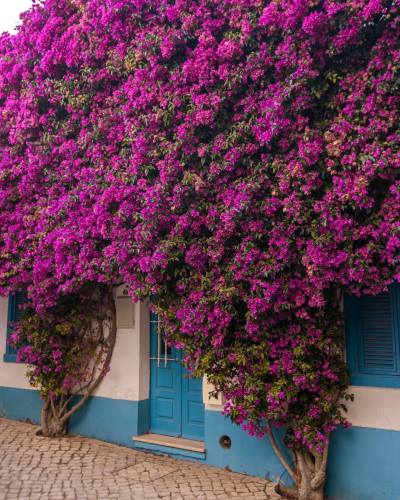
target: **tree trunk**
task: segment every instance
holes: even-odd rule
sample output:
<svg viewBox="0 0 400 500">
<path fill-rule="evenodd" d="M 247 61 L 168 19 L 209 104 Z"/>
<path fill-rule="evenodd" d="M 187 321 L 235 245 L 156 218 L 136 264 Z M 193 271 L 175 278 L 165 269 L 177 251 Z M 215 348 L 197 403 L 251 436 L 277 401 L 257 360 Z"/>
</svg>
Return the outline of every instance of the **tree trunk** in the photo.
<svg viewBox="0 0 400 500">
<path fill-rule="evenodd" d="M 43 404 L 41 415 L 41 420 L 42 424 L 41 428 L 36 434 L 41 435 L 48 437 L 52 437 L 61 435 L 66 434 L 67 422 L 66 420 L 62 420 L 61 417 L 66 413 L 67 409 L 66 401 L 68 396 L 62 396 L 57 404 L 52 403 L 50 399 L 46 398 Z M 60 417 L 58 416 L 60 413 Z"/>
<path fill-rule="evenodd" d="M 324 489 L 326 478 L 326 469 L 329 446 L 330 431 L 326 435 L 327 441 L 322 452 L 316 451 L 314 448 L 310 450 L 306 448 L 303 453 L 299 452 L 293 453 L 296 470 L 293 470 L 284 457 L 277 445 L 273 435 L 271 423 L 267 419 L 268 433 L 273 448 L 287 471 L 294 481 L 297 487 L 299 500 L 324 500 Z"/>
<path fill-rule="evenodd" d="M 62 409 L 65 403 L 65 397 L 62 397 L 60 402 L 56 405 L 52 404 L 49 398 L 46 398 L 43 405 L 41 418 L 42 424 L 41 434 L 47 437 L 54 436 L 52 437 L 61 435 L 66 434 L 67 420 L 63 421 L 60 417 L 62 417 L 66 412 L 66 408 Z M 63 414 L 58 418 L 58 414 L 61 410 Z"/>
<path fill-rule="evenodd" d="M 298 499 L 301 500 L 324 500 L 324 484 L 317 490 L 314 491 L 308 484 L 308 487 L 307 487 L 301 483 L 298 489 Z"/>
<path fill-rule="evenodd" d="M 319 477 L 319 481 L 315 481 L 316 478 L 315 471 L 317 463 L 313 461 L 310 453 L 307 450 L 304 455 L 296 452 L 296 462 L 301 478 L 298 487 L 298 496 L 299 500 L 323 500 L 324 496 L 325 473 L 321 470 Z"/>
<path fill-rule="evenodd" d="M 297 469 L 300 475 L 300 479 L 298 482 L 298 496 L 299 500 L 324 500 L 324 488 L 326 480 L 326 469 L 329 441 L 325 446 L 323 452 L 316 451 L 314 448 L 310 450 L 304 450 L 304 453 L 296 453 L 295 458 Z M 329 432 L 326 437 L 329 439 Z"/>
</svg>

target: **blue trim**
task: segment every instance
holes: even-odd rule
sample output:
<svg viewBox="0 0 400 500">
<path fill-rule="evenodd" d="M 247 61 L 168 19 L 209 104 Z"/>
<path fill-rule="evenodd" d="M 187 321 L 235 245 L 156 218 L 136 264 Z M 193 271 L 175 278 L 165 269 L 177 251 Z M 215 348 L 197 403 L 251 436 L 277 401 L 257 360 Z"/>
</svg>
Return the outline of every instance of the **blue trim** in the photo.
<svg viewBox="0 0 400 500">
<path fill-rule="evenodd" d="M 400 376 L 382 376 L 363 374 L 356 374 L 351 376 L 351 381 L 352 385 L 359 386 L 375 387 L 388 388 L 400 388 Z"/>
<path fill-rule="evenodd" d="M 0 416 L 11 419 L 40 425 L 41 419 L 42 401 L 37 391 L 36 390 L 22 389 L 6 387 L 0 387 Z"/>
<path fill-rule="evenodd" d="M 149 400 L 135 401 L 105 398 L 93 396 L 68 420 L 68 432 L 79 435 L 129 447 L 133 447 L 132 437 L 148 432 L 149 426 Z M 75 405 L 81 400 L 82 396 L 75 396 L 71 401 L 70 406 Z"/>
<path fill-rule="evenodd" d="M 396 373 L 383 373 L 382 369 L 368 370 L 370 372 L 365 374 L 363 366 L 361 299 L 354 295 L 345 294 L 344 299 L 344 306 L 347 311 L 345 327 L 346 337 L 346 358 L 353 385 L 375 387 L 400 388 L 400 349 L 399 345 L 400 337 L 399 325 L 400 299 L 400 286 L 397 282 L 389 286 L 391 301 L 391 308 L 394 337 L 394 346 L 395 360 L 397 367 Z"/>
<path fill-rule="evenodd" d="M 329 454 L 327 468 L 327 478 L 325 490 L 328 497 L 343 500 L 398 500 L 400 492 L 400 476 L 399 472 L 400 456 L 400 432 L 380 429 L 356 427 L 344 430 L 339 428 L 333 432 L 329 448 Z"/>
<path fill-rule="evenodd" d="M 18 306 L 24 302 L 24 296 L 23 292 L 16 292 L 14 293 L 10 292 L 8 299 L 8 306 L 7 329 L 7 340 L 9 340 L 11 332 L 10 323 L 17 320 L 20 315 Z M 8 342 L 6 342 L 6 351 L 3 357 L 3 362 L 11 362 L 16 363 L 18 362 L 16 358 L 18 351 L 15 349 L 9 346 Z M 22 363 L 26 363 L 25 361 Z"/>
<path fill-rule="evenodd" d="M 3 359 L 4 362 L 10 362 L 17 363 L 16 357 L 18 356 L 15 354 L 4 354 Z"/>
<path fill-rule="evenodd" d="M 173 457 L 181 459 L 186 457 L 198 460 L 206 460 L 206 453 L 197 452 L 189 450 L 182 449 L 148 443 L 145 443 L 133 440 L 133 447 L 138 450 L 142 451 L 155 453 L 158 454 L 169 455 Z"/>
<path fill-rule="evenodd" d="M 223 469 L 227 467 L 234 472 L 265 478 L 273 481 L 276 476 L 280 477 L 284 473 L 285 469 L 272 447 L 268 435 L 261 439 L 254 436 L 250 436 L 239 426 L 233 424 L 229 418 L 225 418 L 219 411 L 205 410 L 205 445 L 207 452 L 206 464 Z M 282 443 L 285 433 L 285 428 L 273 429 L 275 440 L 289 464 L 293 462 L 292 454 Z M 227 450 L 222 448 L 220 444 L 220 438 L 225 435 L 231 439 L 231 448 Z M 287 472 L 283 478 L 284 483 L 289 486 L 293 483 Z"/>
</svg>

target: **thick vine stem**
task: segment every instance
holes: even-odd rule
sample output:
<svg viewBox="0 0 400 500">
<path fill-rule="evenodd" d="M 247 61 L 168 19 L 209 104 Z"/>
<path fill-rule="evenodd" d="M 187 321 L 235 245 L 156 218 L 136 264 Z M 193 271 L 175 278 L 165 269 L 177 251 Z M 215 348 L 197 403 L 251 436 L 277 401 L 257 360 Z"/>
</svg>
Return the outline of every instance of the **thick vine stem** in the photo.
<svg viewBox="0 0 400 500">
<path fill-rule="evenodd" d="M 324 445 L 324 449 L 322 453 L 313 448 L 310 450 L 304 450 L 304 453 L 297 452 L 296 454 L 298 469 L 301 479 L 299 482 L 298 487 L 299 500 L 323 500 L 324 496 L 324 487 L 326 479 L 326 468 L 328 455 L 330 434 L 328 431 L 326 438 L 328 442 Z M 314 463 L 314 472 L 309 464 Z"/>
<path fill-rule="evenodd" d="M 115 347 L 117 330 L 116 327 L 116 312 L 115 301 L 113 297 L 108 304 L 110 308 L 111 318 L 111 322 L 110 329 L 108 337 L 108 350 L 106 358 L 103 366 L 109 366 L 113 352 Z M 83 406 L 90 397 L 103 379 L 103 377 L 99 375 L 82 399 L 68 412 L 60 420 L 65 423 L 69 417 L 78 409 Z"/>
<path fill-rule="evenodd" d="M 108 348 L 107 354 L 103 364 L 103 368 L 96 379 L 92 379 L 95 372 L 95 365 L 91 370 L 91 380 L 78 389 L 69 394 L 62 395 L 58 401 L 55 401 L 49 397 L 45 398 L 43 405 L 41 418 L 42 424 L 41 433 L 45 436 L 54 436 L 66 433 L 68 419 L 80 408 L 85 404 L 97 388 L 104 377 L 103 370 L 110 364 L 116 342 L 117 329 L 116 326 L 116 308 L 112 288 L 110 288 L 106 295 L 106 304 L 103 310 L 107 311 L 110 319 L 110 324 L 108 336 L 104 339 L 104 329 L 103 324 L 104 318 L 104 314 L 97 318 L 100 334 L 101 343 L 106 343 Z M 78 403 L 68 410 L 68 405 L 74 396 L 82 392 L 83 397 Z M 78 336 L 82 339 L 82 331 Z"/>
<path fill-rule="evenodd" d="M 279 449 L 273 436 L 271 423 L 267 419 L 268 432 L 272 446 L 285 468 L 294 481 L 298 489 L 299 500 L 324 500 L 324 487 L 326 479 L 326 469 L 328 454 L 330 433 L 325 434 L 327 442 L 324 446 L 323 452 L 319 452 L 315 448 L 309 449 L 304 449 L 303 452 L 298 451 L 293 453 L 293 457 L 296 471 L 292 469 Z"/>
<path fill-rule="evenodd" d="M 267 420 L 268 433 L 272 447 L 284 466 L 286 470 L 290 475 L 296 484 L 297 486 L 298 484 L 298 478 L 296 477 L 295 470 L 294 472 L 280 450 L 277 445 L 274 437 L 272 431 L 270 420 Z"/>
<path fill-rule="evenodd" d="M 322 454 L 322 459 L 315 476 L 311 482 L 311 486 L 313 490 L 318 490 L 323 483 L 324 485 L 326 478 L 326 468 L 328 456 L 330 432 L 328 432 L 326 436 L 327 443 L 324 446 L 324 450 Z"/>
</svg>

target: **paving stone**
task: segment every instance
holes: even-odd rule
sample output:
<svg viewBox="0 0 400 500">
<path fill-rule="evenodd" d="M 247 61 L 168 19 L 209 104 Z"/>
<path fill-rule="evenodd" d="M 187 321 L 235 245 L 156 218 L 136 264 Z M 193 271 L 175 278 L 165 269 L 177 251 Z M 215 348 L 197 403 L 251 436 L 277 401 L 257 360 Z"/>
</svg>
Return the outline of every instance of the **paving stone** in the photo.
<svg viewBox="0 0 400 500">
<path fill-rule="evenodd" d="M 46 438 L 36 435 L 37 427 L 0 417 L 0 500 L 149 500 L 281 500 L 280 496 L 275 493 L 273 482 L 196 463 L 139 451 L 75 435 L 68 435 L 58 438 Z"/>
</svg>

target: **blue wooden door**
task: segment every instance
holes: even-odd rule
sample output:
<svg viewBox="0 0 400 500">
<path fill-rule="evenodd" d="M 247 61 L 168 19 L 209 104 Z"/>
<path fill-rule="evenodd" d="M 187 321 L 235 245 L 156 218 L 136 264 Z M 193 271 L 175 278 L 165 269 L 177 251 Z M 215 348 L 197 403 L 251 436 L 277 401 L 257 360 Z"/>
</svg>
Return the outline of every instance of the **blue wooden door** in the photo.
<svg viewBox="0 0 400 500">
<path fill-rule="evenodd" d="M 150 317 L 150 407 L 150 432 L 160 434 L 178 437 L 181 435 L 181 422 L 182 420 L 181 411 L 182 379 L 181 374 L 181 351 L 177 349 L 166 346 L 162 338 L 158 333 L 158 315 L 151 312 Z"/>
<path fill-rule="evenodd" d="M 189 439 L 200 440 L 204 439 L 204 405 L 202 401 L 202 380 L 183 378 L 183 374 L 187 373 L 186 368 L 181 366 L 182 356 L 182 351 L 165 345 L 163 338 L 158 333 L 158 315 L 150 312 L 150 432 L 160 434 Z"/>
</svg>

